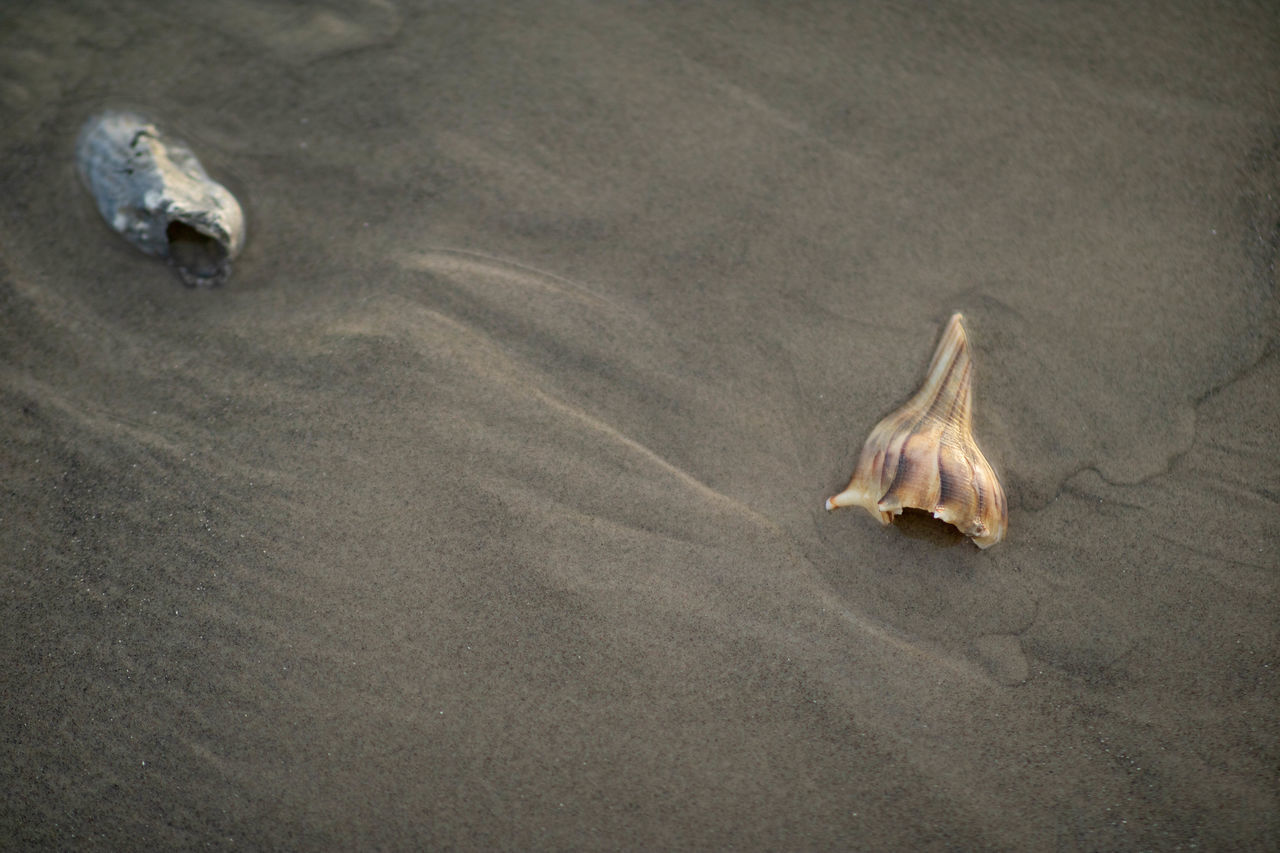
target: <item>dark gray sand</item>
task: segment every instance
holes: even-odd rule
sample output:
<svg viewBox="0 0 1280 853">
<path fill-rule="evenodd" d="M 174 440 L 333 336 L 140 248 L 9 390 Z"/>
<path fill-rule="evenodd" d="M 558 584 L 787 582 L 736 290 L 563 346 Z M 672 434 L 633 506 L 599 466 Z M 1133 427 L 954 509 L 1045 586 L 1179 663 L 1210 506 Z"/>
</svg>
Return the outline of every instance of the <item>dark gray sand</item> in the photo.
<svg viewBox="0 0 1280 853">
<path fill-rule="evenodd" d="M 0 773 L 0 847 L 479 848 L 1276 849 L 1280 726 L 1280 358 L 1275 261 L 1280 204 L 1280 19 L 1273 3 L 457 4 L 198 2 L 179 7 L 139 1 L 0 5 Z M 926 518 L 882 528 L 863 511 L 824 512 L 823 499 L 845 485 L 866 432 L 915 389 L 945 318 L 964 311 L 975 350 L 978 439 L 1003 476 L 1012 506 L 1009 539 L 986 553 Z M 71 154 L 79 123 L 104 105 L 144 108 L 186 139 L 248 207 L 251 240 L 226 288 L 197 292 L 109 231 L 76 181 Z"/>
</svg>

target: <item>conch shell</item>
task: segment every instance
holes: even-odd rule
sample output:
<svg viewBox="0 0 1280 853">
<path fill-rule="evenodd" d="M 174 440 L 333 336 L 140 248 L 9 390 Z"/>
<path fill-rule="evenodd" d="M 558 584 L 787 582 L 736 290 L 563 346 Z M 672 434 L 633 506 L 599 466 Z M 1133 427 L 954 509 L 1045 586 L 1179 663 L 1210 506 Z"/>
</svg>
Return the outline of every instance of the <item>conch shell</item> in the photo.
<svg viewBox="0 0 1280 853">
<path fill-rule="evenodd" d="M 960 312 L 950 318 L 933 357 L 923 386 L 904 406 L 881 421 L 869 435 L 847 489 L 826 501 L 826 508 L 860 505 L 886 525 L 906 508 L 921 509 L 954 526 L 985 550 L 1003 539 L 1007 528 L 1007 506 L 1004 492 L 994 470 L 981 451 L 972 435 L 972 362 Z"/>
<path fill-rule="evenodd" d="M 184 142 L 166 136 L 153 122 L 138 114 L 125 111 L 107 111 L 89 119 L 81 129 L 76 148 L 77 169 L 106 223 L 142 251 L 166 259 L 188 286 L 219 285 L 230 276 L 231 264 L 244 245 L 245 223 L 242 208 L 230 191 L 210 178 L 193 152 Z"/>
</svg>

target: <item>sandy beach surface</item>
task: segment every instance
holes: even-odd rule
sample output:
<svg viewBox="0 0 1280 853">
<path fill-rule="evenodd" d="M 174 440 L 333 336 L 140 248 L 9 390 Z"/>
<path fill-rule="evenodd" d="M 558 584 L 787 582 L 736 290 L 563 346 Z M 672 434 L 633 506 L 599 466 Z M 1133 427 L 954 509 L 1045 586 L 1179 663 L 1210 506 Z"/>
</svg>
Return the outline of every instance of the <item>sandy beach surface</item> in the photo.
<svg viewBox="0 0 1280 853">
<path fill-rule="evenodd" d="M 1280 15 L 1272 3 L 430 3 L 146 2 L 6 2 L 0 9 L 0 841 L 2 849 L 524 849 L 1273 850 L 1280 846 L 1280 357 L 1275 264 L 1280 224 Z M 823 511 L 823 499 L 844 487 L 869 429 L 915 390 L 944 321 L 963 311 L 974 347 L 977 435 L 1009 493 L 1009 538 L 987 552 L 924 516 L 883 528 L 862 510 Z M 249 243 L 224 288 L 193 290 L 106 228 L 74 173 L 75 133 L 97 109 L 141 108 L 189 143 L 248 209 Z"/>
</svg>

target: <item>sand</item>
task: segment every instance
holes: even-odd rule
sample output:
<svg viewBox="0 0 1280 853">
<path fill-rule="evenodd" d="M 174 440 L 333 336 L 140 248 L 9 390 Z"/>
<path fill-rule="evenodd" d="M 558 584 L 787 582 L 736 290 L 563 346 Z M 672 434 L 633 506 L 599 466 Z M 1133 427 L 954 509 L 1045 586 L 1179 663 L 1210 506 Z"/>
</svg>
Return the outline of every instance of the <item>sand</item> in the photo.
<svg viewBox="0 0 1280 853">
<path fill-rule="evenodd" d="M 0 11 L 0 649 L 0 848 L 1265 850 L 1279 846 L 1280 358 L 1275 266 L 1280 216 L 1280 18 L 1268 4 L 591 4 L 197 2 L 176 7 L 126 3 L 7 3 Z M 824 512 L 823 499 L 844 486 L 868 430 L 914 391 L 946 317 L 964 311 L 974 349 L 977 434 L 1010 495 L 1009 539 L 985 553 L 927 518 L 882 528 L 863 511 Z M 194 291 L 108 230 L 77 182 L 71 155 L 79 124 L 103 105 L 142 108 L 189 142 L 248 208 L 250 241 L 227 287 Z"/>
</svg>

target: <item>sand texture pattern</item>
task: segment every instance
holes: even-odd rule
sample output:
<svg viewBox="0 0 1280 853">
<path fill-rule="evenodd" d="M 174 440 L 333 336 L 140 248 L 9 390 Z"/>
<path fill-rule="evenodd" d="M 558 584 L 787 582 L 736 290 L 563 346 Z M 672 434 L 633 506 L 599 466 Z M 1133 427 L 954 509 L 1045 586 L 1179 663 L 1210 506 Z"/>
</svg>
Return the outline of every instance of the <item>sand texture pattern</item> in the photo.
<svg viewBox="0 0 1280 853">
<path fill-rule="evenodd" d="M 149 2 L 0 4 L 0 847 L 20 849 L 558 849 L 1267 850 L 1279 846 L 1280 357 L 1275 264 L 1280 216 L 1280 17 L 1270 3 L 435 3 Z M 937 522 L 909 515 L 884 529 L 862 511 L 825 512 L 823 499 L 843 488 L 869 429 L 913 394 L 944 322 L 963 311 L 974 357 L 974 427 L 1009 496 L 1008 538 L 986 552 Z M 249 239 L 225 287 L 193 290 L 106 228 L 74 173 L 78 126 L 102 107 L 142 109 L 173 130 L 245 205 Z"/>
</svg>

